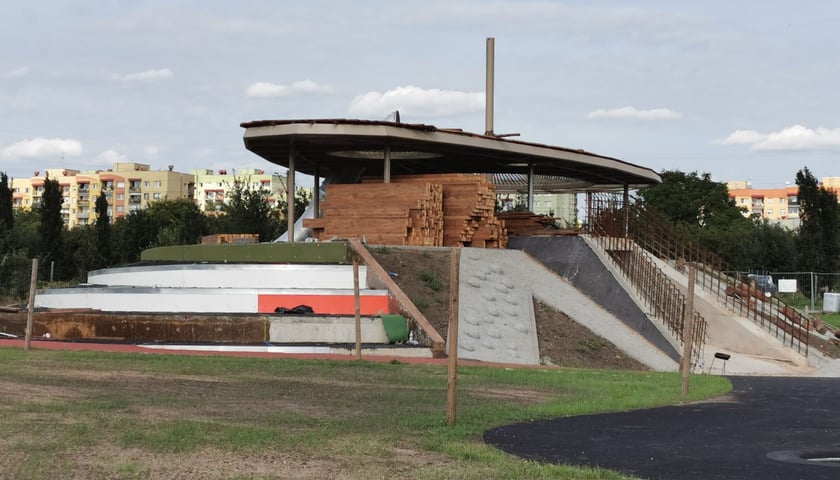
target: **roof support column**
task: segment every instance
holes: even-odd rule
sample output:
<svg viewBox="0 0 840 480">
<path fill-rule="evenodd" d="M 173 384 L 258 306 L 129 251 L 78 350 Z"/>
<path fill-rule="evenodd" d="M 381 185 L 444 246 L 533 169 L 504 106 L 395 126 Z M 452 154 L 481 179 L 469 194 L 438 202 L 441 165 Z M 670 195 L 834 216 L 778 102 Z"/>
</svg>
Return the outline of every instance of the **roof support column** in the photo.
<svg viewBox="0 0 840 480">
<path fill-rule="evenodd" d="M 287 174 L 287 200 L 287 242 L 294 243 L 294 224 L 295 182 L 295 159 L 296 153 L 293 140 L 290 140 L 289 149 L 288 169 Z"/>
<path fill-rule="evenodd" d="M 383 170 L 384 183 L 390 183 L 391 177 L 391 149 L 389 144 L 384 147 L 384 172 Z"/>
<path fill-rule="evenodd" d="M 629 185 L 624 183 L 623 190 L 623 195 L 624 225 L 624 236 L 625 238 L 629 237 Z"/>
<path fill-rule="evenodd" d="M 533 212 L 534 183 L 534 167 L 533 163 L 529 163 L 528 168 L 528 176 L 527 181 L 528 195 L 527 206 L 529 211 Z"/>
<path fill-rule="evenodd" d="M 312 200 L 313 214 L 313 218 L 320 218 L 320 185 L 321 181 L 320 176 L 320 170 L 319 165 L 315 163 L 313 175 L 314 179 L 314 184 Z"/>
</svg>

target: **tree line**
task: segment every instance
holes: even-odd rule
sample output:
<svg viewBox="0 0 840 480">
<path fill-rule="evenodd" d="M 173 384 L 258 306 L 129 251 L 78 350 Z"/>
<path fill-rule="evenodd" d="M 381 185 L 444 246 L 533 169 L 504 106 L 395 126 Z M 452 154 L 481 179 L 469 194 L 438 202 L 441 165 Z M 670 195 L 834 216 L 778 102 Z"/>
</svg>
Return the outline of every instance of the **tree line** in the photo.
<svg viewBox="0 0 840 480">
<path fill-rule="evenodd" d="M 720 256 L 735 270 L 754 272 L 813 272 L 834 273 L 840 271 L 840 209 L 836 193 L 821 186 L 806 166 L 795 174 L 798 193 L 800 225 L 798 229 L 788 229 L 763 219 L 750 216 L 730 198 L 726 184 L 712 181 L 709 173 L 687 173 L 675 170 L 661 172 L 662 183 L 638 190 L 639 199 L 646 208 L 659 212 L 691 239 Z M 834 288 L 830 276 L 821 276 L 819 288 Z M 805 284 L 805 290 L 811 289 Z"/>
<path fill-rule="evenodd" d="M 142 251 L 151 247 L 200 243 L 202 236 L 220 233 L 257 234 L 261 242 L 271 241 L 286 232 L 287 224 L 284 220 L 287 204 L 285 199 L 271 205 L 268 190 L 249 189 L 243 181 L 235 183 L 220 211 L 207 216 L 189 199 L 165 200 L 152 203 L 147 209 L 133 211 L 122 217 L 111 219 L 108 214 L 108 204 L 104 192 L 97 197 L 95 204 L 96 222 L 66 230 L 61 214 L 62 202 L 61 190 L 57 180 L 46 178 L 40 204 L 30 210 L 14 209 L 9 179 L 6 173 L 0 173 L 0 293 L 28 288 L 30 260 L 37 257 L 41 268 L 40 278 L 45 279 L 52 273 L 54 281 L 76 281 L 85 279 L 87 271 L 138 262 Z M 301 216 L 311 200 L 311 193 L 304 189 L 297 189 L 294 198 L 295 219 Z"/>
</svg>

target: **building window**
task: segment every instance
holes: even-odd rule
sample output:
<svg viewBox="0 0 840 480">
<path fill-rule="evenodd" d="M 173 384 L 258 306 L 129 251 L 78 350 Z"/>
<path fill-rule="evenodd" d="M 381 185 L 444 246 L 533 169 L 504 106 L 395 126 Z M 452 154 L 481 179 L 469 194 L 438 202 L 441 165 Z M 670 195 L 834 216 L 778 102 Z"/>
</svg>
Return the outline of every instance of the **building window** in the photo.
<svg viewBox="0 0 840 480">
<path fill-rule="evenodd" d="M 162 186 L 162 182 L 158 180 L 159 181 L 154 181 L 154 187 L 158 188 Z"/>
<path fill-rule="evenodd" d="M 785 209 L 781 209 L 780 211 L 780 215 L 786 215 L 787 213 Z"/>
<path fill-rule="evenodd" d="M 153 199 L 157 200 L 161 199 L 161 194 L 157 192 L 153 194 Z"/>
<path fill-rule="evenodd" d="M 767 215 L 771 215 L 773 214 L 773 210 L 767 210 L 767 214 L 766 212 Z"/>
<path fill-rule="evenodd" d="M 117 200 L 124 200 L 124 193 L 118 193 L 117 196 Z"/>
<path fill-rule="evenodd" d="M 124 211 L 124 207 L 121 205 L 120 205 L 116 207 L 117 212 L 122 213 Z"/>
<path fill-rule="evenodd" d="M 144 200 L 149 200 L 149 193 L 144 193 L 143 196 Z"/>
<path fill-rule="evenodd" d="M 148 181 L 144 181 L 143 184 L 145 187 L 149 187 L 150 186 L 150 182 Z"/>
<path fill-rule="evenodd" d="M 119 181 L 118 183 L 117 181 L 117 188 L 123 188 L 125 187 L 125 183 L 123 181 Z"/>
</svg>

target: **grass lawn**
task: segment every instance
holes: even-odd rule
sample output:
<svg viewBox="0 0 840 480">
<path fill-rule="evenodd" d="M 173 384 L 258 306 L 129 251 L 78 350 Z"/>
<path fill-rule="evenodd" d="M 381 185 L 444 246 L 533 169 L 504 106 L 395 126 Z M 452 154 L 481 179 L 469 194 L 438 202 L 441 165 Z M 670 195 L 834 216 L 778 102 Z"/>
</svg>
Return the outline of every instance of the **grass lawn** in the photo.
<svg viewBox="0 0 840 480">
<path fill-rule="evenodd" d="M 546 465 L 517 459 L 480 442 L 484 430 L 507 423 L 542 418 L 658 406 L 682 401 L 678 374 L 596 370 L 459 368 L 458 426 L 446 426 L 446 366 L 396 363 L 306 361 L 257 358 L 49 351 L 0 348 L 0 452 L 0 479 L 68 478 L 73 479 L 202 478 L 360 478 L 478 479 L 501 478 L 613 479 L 626 478 L 610 471 Z M 692 376 L 691 401 L 721 394 L 732 388 L 724 377 Z"/>
</svg>

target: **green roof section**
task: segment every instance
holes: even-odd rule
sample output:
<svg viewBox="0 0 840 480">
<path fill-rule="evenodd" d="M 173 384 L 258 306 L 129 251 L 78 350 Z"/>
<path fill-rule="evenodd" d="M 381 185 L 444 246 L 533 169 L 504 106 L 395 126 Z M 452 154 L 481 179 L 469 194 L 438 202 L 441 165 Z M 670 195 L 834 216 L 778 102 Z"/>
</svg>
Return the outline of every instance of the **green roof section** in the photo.
<svg viewBox="0 0 840 480">
<path fill-rule="evenodd" d="M 349 248 L 347 242 L 324 242 L 320 243 L 269 243 L 257 244 L 189 245 L 158 247 L 149 249 L 141 252 L 141 262 L 198 262 L 221 263 L 290 263 L 313 264 L 345 264 L 350 262 Z"/>
</svg>

